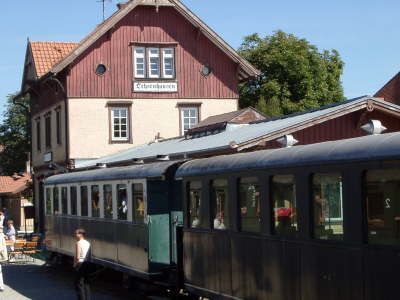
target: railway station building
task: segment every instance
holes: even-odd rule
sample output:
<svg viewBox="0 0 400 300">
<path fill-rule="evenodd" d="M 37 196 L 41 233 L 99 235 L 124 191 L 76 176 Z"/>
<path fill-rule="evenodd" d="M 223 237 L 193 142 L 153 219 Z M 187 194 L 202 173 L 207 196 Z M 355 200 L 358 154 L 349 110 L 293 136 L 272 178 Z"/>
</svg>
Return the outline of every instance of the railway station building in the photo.
<svg viewBox="0 0 400 300">
<path fill-rule="evenodd" d="M 183 135 L 200 121 L 214 115 L 238 110 L 238 86 L 240 82 L 259 76 L 259 71 L 244 59 L 209 27 L 178 0 L 132 0 L 118 5 L 117 11 L 97 27 L 80 42 L 54 42 L 28 41 L 21 90 L 16 99 L 29 94 L 31 119 L 33 176 L 37 217 L 43 205 L 43 192 L 40 186 L 44 178 L 54 173 L 65 172 L 81 162 L 101 157 L 147 143 L 157 138 L 170 138 Z"/>
</svg>

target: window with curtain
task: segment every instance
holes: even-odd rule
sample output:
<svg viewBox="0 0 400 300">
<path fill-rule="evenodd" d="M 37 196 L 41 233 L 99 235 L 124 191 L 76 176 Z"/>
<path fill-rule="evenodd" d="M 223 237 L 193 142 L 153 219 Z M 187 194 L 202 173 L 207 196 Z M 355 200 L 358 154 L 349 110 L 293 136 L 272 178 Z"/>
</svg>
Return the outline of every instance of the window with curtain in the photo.
<svg viewBox="0 0 400 300">
<path fill-rule="evenodd" d="M 240 219 L 241 231 L 250 232 L 261 232 L 261 225 L 260 202 L 260 188 L 258 180 L 256 177 L 249 177 L 247 178 L 241 178 L 239 181 L 239 190 L 240 212 Z"/>
<path fill-rule="evenodd" d="M 211 199 L 212 203 L 213 228 L 217 230 L 224 230 L 229 229 L 229 210 L 228 187 L 228 181 L 225 179 L 217 179 L 212 182 L 211 189 L 212 195 Z"/>
</svg>

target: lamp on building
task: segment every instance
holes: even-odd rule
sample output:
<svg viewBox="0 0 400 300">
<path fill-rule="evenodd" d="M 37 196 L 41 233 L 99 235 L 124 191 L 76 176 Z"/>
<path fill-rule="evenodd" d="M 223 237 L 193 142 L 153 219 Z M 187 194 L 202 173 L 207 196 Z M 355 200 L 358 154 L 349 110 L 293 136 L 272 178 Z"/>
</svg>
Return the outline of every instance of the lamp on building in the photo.
<svg viewBox="0 0 400 300">
<path fill-rule="evenodd" d="M 377 120 L 371 120 L 360 128 L 370 135 L 380 134 L 384 131 L 388 129 L 382 125 L 381 121 Z"/>
<path fill-rule="evenodd" d="M 283 148 L 284 147 L 291 147 L 296 144 L 298 143 L 298 139 L 297 141 L 292 135 L 285 135 L 282 137 L 277 139 L 277 142 L 281 144 Z"/>
</svg>

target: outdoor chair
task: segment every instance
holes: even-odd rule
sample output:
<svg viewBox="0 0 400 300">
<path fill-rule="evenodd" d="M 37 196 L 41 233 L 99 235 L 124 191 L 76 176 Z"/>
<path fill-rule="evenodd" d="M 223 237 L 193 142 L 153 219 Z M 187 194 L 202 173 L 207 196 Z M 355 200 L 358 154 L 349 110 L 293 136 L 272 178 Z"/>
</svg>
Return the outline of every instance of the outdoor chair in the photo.
<svg viewBox="0 0 400 300">
<path fill-rule="evenodd" d="M 35 261 L 35 257 L 34 256 L 38 251 L 38 243 L 34 241 L 32 242 L 26 242 L 25 247 L 24 246 L 23 252 L 26 256 L 31 258 L 33 263 Z"/>
<path fill-rule="evenodd" d="M 13 249 L 9 251 L 9 263 L 18 263 L 18 262 L 22 263 L 26 263 L 26 255 L 24 254 L 25 242 L 17 242 L 17 241 L 12 245 L 14 246 L 10 246 L 10 249 Z"/>
</svg>

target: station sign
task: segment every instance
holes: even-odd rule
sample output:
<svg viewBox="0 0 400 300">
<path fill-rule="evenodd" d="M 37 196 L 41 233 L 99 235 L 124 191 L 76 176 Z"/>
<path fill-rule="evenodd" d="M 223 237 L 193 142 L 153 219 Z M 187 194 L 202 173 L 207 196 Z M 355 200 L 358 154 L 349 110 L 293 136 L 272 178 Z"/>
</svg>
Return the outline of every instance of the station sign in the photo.
<svg viewBox="0 0 400 300">
<path fill-rule="evenodd" d="M 177 82 L 134 82 L 134 92 L 147 92 L 160 93 L 164 93 L 177 92 L 178 89 Z"/>
</svg>

